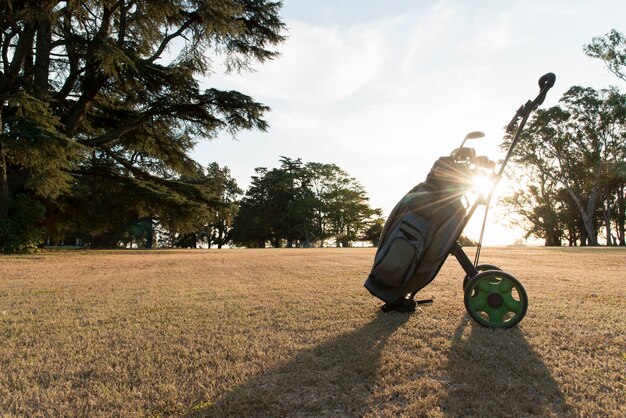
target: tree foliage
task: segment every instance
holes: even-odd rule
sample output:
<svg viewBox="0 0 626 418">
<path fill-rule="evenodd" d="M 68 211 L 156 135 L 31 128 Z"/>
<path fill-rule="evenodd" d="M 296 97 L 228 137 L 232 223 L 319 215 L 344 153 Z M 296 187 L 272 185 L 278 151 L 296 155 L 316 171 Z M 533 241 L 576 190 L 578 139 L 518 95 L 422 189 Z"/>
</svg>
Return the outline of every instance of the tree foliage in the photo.
<svg viewBox="0 0 626 418">
<path fill-rule="evenodd" d="M 626 36 L 613 29 L 602 37 L 594 37 L 591 43 L 584 46 L 584 52 L 591 57 L 601 59 L 612 73 L 622 80 L 626 82 Z"/>
<path fill-rule="evenodd" d="M 380 209 L 371 209 L 365 191 L 360 184 L 334 164 L 304 163 L 300 159 L 280 158 L 281 166 L 270 170 L 263 167 L 257 168 L 250 187 L 241 202 L 234 226 L 234 239 L 236 243 L 250 246 L 263 247 L 268 240 L 273 246 L 281 246 L 284 241 L 288 247 L 295 245 L 310 246 L 316 241 L 323 247 L 325 239 L 334 238 L 337 246 L 347 246 L 351 241 L 360 240 L 374 221 L 376 215 L 380 216 Z"/>
<path fill-rule="evenodd" d="M 9 216 L 4 219 L 0 220 L 0 252 L 5 253 L 21 253 L 34 250 L 39 242 L 43 239 L 38 224 L 42 222 L 45 212 L 44 206 L 40 203 L 31 199 L 27 195 L 19 194 L 13 199 L 9 208 Z"/>
<path fill-rule="evenodd" d="M 198 244 L 206 245 L 210 249 L 213 245 L 220 249 L 224 245 L 231 242 L 232 236 L 232 225 L 239 206 L 238 196 L 243 193 L 232 176 L 229 168 L 213 162 L 207 166 L 206 172 L 199 175 L 197 181 L 205 190 L 207 195 L 212 196 L 212 203 L 204 206 L 202 210 L 195 212 L 185 219 L 192 220 L 178 229 L 165 228 L 170 239 L 170 246 L 189 248 L 197 248 Z"/>
<path fill-rule="evenodd" d="M 513 160 L 529 174 L 524 188 L 517 190 L 505 200 L 519 212 L 529 223 L 528 234 L 545 238 L 547 245 L 560 245 L 561 239 L 567 233 L 570 244 L 580 239 L 581 244 L 598 245 L 598 224 L 605 222 L 607 242 L 611 243 L 611 224 L 615 225 L 619 240 L 623 243 L 623 204 L 623 183 L 617 168 L 622 166 L 626 157 L 626 97 L 614 88 L 599 90 L 574 86 L 567 91 L 561 99 L 559 105 L 546 110 L 539 110 L 527 126 Z M 602 208 L 604 204 L 605 215 L 602 221 Z"/>
<path fill-rule="evenodd" d="M 265 130 L 268 126 L 262 115 L 269 109 L 241 92 L 200 88 L 200 80 L 214 73 L 213 58 L 223 57 L 228 71 L 247 69 L 251 64 L 272 59 L 278 55 L 270 48 L 283 40 L 283 24 L 278 15 L 280 2 L 257 0 L 226 0 L 218 2 L 170 0 L 120 0 L 56 1 L 46 0 L 38 2 L 0 2 L 0 93 L 4 99 L 0 102 L 0 219 L 8 218 L 10 202 L 17 193 L 25 193 L 53 207 L 58 197 L 67 197 L 56 210 L 62 212 L 72 206 L 80 214 L 84 205 L 106 204 L 111 211 L 106 216 L 120 212 L 120 220 L 107 226 L 100 213 L 94 212 L 96 226 L 106 233 L 143 217 L 154 217 L 163 222 L 177 223 L 192 209 L 216 200 L 193 180 L 200 168 L 188 155 L 198 138 L 213 138 L 221 129 L 234 134 L 243 129 Z"/>
<path fill-rule="evenodd" d="M 210 248 L 213 244 L 219 248 L 232 241 L 233 222 L 239 207 L 239 197 L 243 192 L 239 187 L 236 181 L 232 176 L 228 167 L 221 167 L 216 163 L 211 163 L 207 170 L 207 178 L 212 179 L 213 183 L 213 195 L 217 196 L 218 203 L 210 208 L 212 213 L 211 220 L 208 225 L 207 243 Z"/>
</svg>

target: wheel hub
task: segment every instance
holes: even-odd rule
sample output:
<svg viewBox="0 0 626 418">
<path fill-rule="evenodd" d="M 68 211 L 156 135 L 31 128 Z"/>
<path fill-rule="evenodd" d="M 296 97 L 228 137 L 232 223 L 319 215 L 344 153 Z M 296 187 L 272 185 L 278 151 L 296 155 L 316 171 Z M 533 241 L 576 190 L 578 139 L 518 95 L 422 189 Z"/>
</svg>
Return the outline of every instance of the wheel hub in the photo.
<svg viewBox="0 0 626 418">
<path fill-rule="evenodd" d="M 498 293 L 490 293 L 487 298 L 487 301 L 489 305 L 493 308 L 498 308 L 502 306 L 504 301 L 502 296 Z"/>
</svg>

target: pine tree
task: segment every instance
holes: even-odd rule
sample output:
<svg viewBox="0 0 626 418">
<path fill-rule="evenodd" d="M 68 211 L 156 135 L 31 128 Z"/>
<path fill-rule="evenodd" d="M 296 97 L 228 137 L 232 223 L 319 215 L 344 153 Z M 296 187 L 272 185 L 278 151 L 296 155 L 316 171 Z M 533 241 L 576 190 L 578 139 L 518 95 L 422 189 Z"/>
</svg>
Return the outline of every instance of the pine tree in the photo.
<svg viewBox="0 0 626 418">
<path fill-rule="evenodd" d="M 172 206 L 186 206 L 209 202 L 213 199 L 192 183 L 180 181 L 182 177 L 192 178 L 200 170 L 188 154 L 199 138 L 214 138 L 220 130 L 234 135 L 240 130 L 268 128 L 263 116 L 268 107 L 239 92 L 200 88 L 200 81 L 214 72 L 213 61 L 223 58 L 227 71 L 241 71 L 276 57 L 272 47 L 283 41 L 284 25 L 278 15 L 282 3 L 262 0 L 225 0 L 217 2 L 177 0 L 126 0 L 44 1 L 36 2 L 0 2 L 0 43 L 2 64 L 0 68 L 0 125 L 0 222 L 8 216 L 10 203 L 15 193 L 26 193 L 53 205 L 61 194 L 73 199 L 86 191 L 85 183 L 101 181 L 114 186 L 138 207 L 143 205 L 147 216 L 161 216 L 160 208 L 170 208 L 169 216 L 174 216 Z"/>
</svg>

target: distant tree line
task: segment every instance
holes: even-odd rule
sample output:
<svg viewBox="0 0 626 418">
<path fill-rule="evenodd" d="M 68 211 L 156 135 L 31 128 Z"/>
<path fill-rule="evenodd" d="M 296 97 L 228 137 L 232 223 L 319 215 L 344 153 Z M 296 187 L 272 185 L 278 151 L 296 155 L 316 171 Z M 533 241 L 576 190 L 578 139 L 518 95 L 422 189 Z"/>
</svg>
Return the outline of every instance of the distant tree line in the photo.
<svg viewBox="0 0 626 418">
<path fill-rule="evenodd" d="M 284 25 L 278 14 L 282 3 L 265 0 L 180 1 L 114 0 L 64 1 L 46 0 L 21 2 L 0 2 L 0 199 L 0 252 L 24 252 L 49 238 L 53 242 L 82 238 L 101 248 L 141 239 L 149 247 L 155 222 L 168 231 L 173 242 L 190 233 L 206 234 L 216 244 L 228 239 L 220 228 L 221 214 L 230 205 L 218 167 L 201 167 L 188 155 L 199 138 L 213 139 L 219 131 L 266 130 L 264 115 L 268 107 L 239 92 L 200 88 L 200 81 L 215 71 L 213 61 L 225 61 L 227 71 L 240 71 L 278 56 L 273 47 L 284 40 Z M 208 218 L 214 227 L 202 229 Z"/>
<path fill-rule="evenodd" d="M 366 193 L 360 183 L 336 165 L 311 162 L 305 164 L 300 159 L 280 158 L 280 167 L 269 170 L 265 167 L 257 168 L 250 187 L 241 201 L 238 213 L 234 220 L 233 240 L 236 244 L 251 247 L 263 247 L 268 243 L 275 247 L 294 247 L 324 246 L 325 241 L 331 239 L 336 246 L 349 246 L 351 242 L 360 240 L 376 242 L 382 231 L 383 222 L 381 209 L 374 209 L 370 207 Z"/>
<path fill-rule="evenodd" d="M 502 201 L 522 216 L 519 224 L 526 229 L 527 235 L 542 238 L 547 246 L 570 245 L 599 245 L 599 235 L 603 235 L 607 245 L 626 245 L 625 229 L 626 213 L 626 96 L 615 87 L 598 90 L 574 85 L 561 98 L 558 105 L 548 109 L 540 109 L 528 123 L 523 133 L 513 161 L 517 168 L 517 188 Z M 626 37 L 614 30 L 603 37 L 594 38 L 591 44 L 585 46 L 585 51 L 589 56 L 602 59 L 609 70 L 622 80 L 626 82 Z"/>
<path fill-rule="evenodd" d="M 319 247 L 331 245 L 346 247 L 357 241 L 368 241 L 376 245 L 384 224 L 380 209 L 371 209 L 365 191 L 358 181 L 334 164 L 304 163 L 299 159 L 280 157 L 280 167 L 269 169 L 262 167 L 256 168 L 249 189 L 244 193 L 232 176 L 229 168 L 212 162 L 200 177 L 195 180 L 214 200 L 203 209 L 192 214 L 182 213 L 181 219 L 169 219 L 163 224 L 160 218 L 136 218 L 122 230 L 106 229 L 94 235 L 87 219 L 81 228 L 76 223 L 71 235 L 63 237 L 67 243 L 74 243 L 72 238 L 77 237 L 93 246 L 107 248 L 123 247 L 150 248 L 156 247 L 187 248 L 221 248 L 228 245 L 262 248 L 268 245 L 275 247 Z M 107 202 L 99 201 L 94 203 L 94 207 L 103 207 Z M 185 227 L 176 228 L 179 223 Z"/>
</svg>

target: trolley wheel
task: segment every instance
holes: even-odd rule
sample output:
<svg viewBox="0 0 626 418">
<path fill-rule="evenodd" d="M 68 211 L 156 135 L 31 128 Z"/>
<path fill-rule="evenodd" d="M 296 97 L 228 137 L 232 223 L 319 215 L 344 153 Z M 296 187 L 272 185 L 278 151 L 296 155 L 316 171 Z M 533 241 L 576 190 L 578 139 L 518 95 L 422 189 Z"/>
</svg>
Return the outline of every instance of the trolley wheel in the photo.
<svg viewBox="0 0 626 418">
<path fill-rule="evenodd" d="M 495 265 L 487 264 L 479 264 L 475 267 L 479 273 L 485 271 L 490 270 L 494 270 L 501 271 L 503 270 L 499 267 Z M 466 274 L 463 280 L 463 289 L 465 289 L 467 285 L 467 284 L 471 278 Z"/>
<path fill-rule="evenodd" d="M 464 292 L 464 301 L 467 312 L 480 325 L 490 328 L 510 328 L 518 324 L 526 314 L 528 303 L 527 295 L 522 285 L 514 276 L 502 271 L 489 270 L 480 273 L 469 281 Z"/>
</svg>

